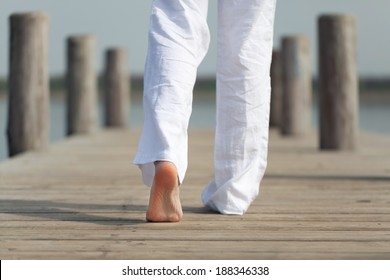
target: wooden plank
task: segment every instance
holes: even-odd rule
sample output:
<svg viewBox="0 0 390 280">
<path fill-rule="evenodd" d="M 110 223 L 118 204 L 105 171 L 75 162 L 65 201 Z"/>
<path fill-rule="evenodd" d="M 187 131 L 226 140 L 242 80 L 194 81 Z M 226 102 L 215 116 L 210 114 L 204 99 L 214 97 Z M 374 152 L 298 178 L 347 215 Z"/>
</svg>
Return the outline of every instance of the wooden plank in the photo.
<svg viewBox="0 0 390 280">
<path fill-rule="evenodd" d="M 142 227 L 143 219 L 138 220 L 96 221 L 92 221 L 93 225 L 87 227 L 76 221 L 63 223 L 64 227 L 56 228 L 46 226 L 42 227 L 36 226 L 25 227 L 26 233 L 18 232 L 18 227 L 10 227 L 2 228 L 1 236 L 2 240 L 61 240 L 66 239 L 77 240 L 81 239 L 86 240 L 98 239 L 109 243 L 113 236 L 124 239 L 137 240 L 160 240 L 161 238 L 171 240 L 193 240 L 195 243 L 204 240 L 215 240 L 236 241 L 245 240 L 260 241 L 273 240 L 308 241 L 312 240 L 345 241 L 389 241 L 389 231 L 388 227 L 370 227 L 362 225 L 348 227 L 348 225 L 335 227 L 314 227 L 290 226 L 283 227 L 279 225 L 274 226 L 254 227 L 249 227 L 247 223 L 242 226 L 247 226 L 244 230 L 236 227 L 229 227 L 226 222 L 219 224 L 225 228 L 224 232 L 215 226 L 208 225 L 200 230 L 194 229 L 196 225 L 203 226 L 203 223 L 186 222 L 186 225 L 179 229 L 174 229 L 173 226 L 169 227 L 156 226 Z M 191 230 L 191 235 L 187 235 L 189 230 Z M 64 228 L 66 224 L 69 228 Z M 164 233 L 159 232 L 163 229 Z M 257 234 L 260 230 L 261 235 Z"/>
<path fill-rule="evenodd" d="M 12 257 L 32 258 L 43 259 L 47 258 L 66 259 L 73 259 L 79 257 L 94 259 L 190 259 L 237 259 L 238 255 L 240 259 L 357 259 L 385 259 L 390 257 L 389 251 L 390 242 L 383 242 L 373 241 L 369 242 L 353 241 L 349 242 L 341 241 L 330 242 L 318 241 L 244 241 L 236 242 L 215 240 L 198 242 L 189 241 L 167 241 L 163 240 L 153 241 L 143 240 L 139 241 L 125 240 L 117 240 L 111 243 L 105 243 L 100 240 L 64 240 L 60 241 L 44 240 L 33 240 L 31 241 L 0 241 L 0 255 L 13 251 Z M 41 254 L 36 254 L 37 250 Z"/>
<path fill-rule="evenodd" d="M 121 212 L 117 211 L 91 211 L 89 210 L 81 212 L 75 211 L 57 211 L 41 212 L 37 211 L 33 212 L 29 211 L 25 212 L 2 212 L 0 219 L 1 222 L 10 221 L 14 222 L 37 221 L 50 221 L 54 220 L 65 221 L 91 221 L 91 215 L 96 215 L 92 221 L 110 221 L 114 223 L 121 219 L 133 219 L 137 215 L 146 211 L 146 205 L 141 207 L 139 212 L 129 207 L 123 209 L 127 209 Z M 390 222 L 390 214 L 374 214 L 360 213 L 358 216 L 353 213 L 347 214 L 342 214 L 322 213 L 307 213 L 303 214 L 287 213 L 246 213 L 244 222 L 252 223 L 256 223 L 264 221 L 273 221 L 282 222 L 289 221 L 314 222 L 362 222 L 362 223 L 374 221 L 378 223 L 383 222 Z M 197 221 L 199 222 L 216 221 L 216 216 L 206 212 L 201 209 L 190 210 L 186 208 L 187 212 L 185 218 L 186 221 Z M 233 217 L 227 216 L 217 216 L 218 222 L 226 221 L 231 222 Z M 199 214 L 203 214 L 201 217 Z"/>
</svg>

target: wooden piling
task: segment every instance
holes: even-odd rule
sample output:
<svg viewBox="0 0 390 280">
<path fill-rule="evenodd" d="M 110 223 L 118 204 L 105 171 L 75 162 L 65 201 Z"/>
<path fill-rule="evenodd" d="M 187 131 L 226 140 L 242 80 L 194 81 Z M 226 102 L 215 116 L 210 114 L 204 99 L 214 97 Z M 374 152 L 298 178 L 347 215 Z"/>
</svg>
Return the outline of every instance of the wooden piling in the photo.
<svg viewBox="0 0 390 280">
<path fill-rule="evenodd" d="M 283 94 L 282 109 L 282 124 L 281 126 L 283 135 L 300 136 L 307 134 L 311 129 L 311 96 L 312 92 L 310 64 L 310 44 L 309 39 L 305 36 L 299 35 L 301 36 L 291 36 L 283 38 L 282 43 Z"/>
<path fill-rule="evenodd" d="M 281 52 L 277 50 L 274 50 L 272 55 L 271 74 L 271 99 L 270 122 L 270 127 L 279 127 L 282 123 L 282 97 L 283 91 L 282 93 L 283 88 L 282 87 L 283 83 L 282 78 L 282 67 Z"/>
<path fill-rule="evenodd" d="M 319 18 L 318 30 L 319 38 L 319 97 L 320 119 L 320 149 L 354 150 L 357 146 L 358 130 L 358 83 L 356 61 L 356 41 L 355 20 L 352 16 L 346 15 L 324 15 Z"/>
<path fill-rule="evenodd" d="M 48 61 L 47 57 L 48 49 L 48 17 L 45 13 L 37 12 L 32 13 L 24 13 L 14 14 L 10 16 L 10 44 L 9 83 L 9 103 L 7 135 L 8 139 L 9 155 L 12 156 L 29 150 L 42 149 L 47 147 L 49 142 L 48 136 L 49 132 L 49 94 L 48 71 Z"/>
<path fill-rule="evenodd" d="M 97 80 L 95 70 L 95 37 L 88 35 L 70 36 L 67 41 L 67 135 L 91 133 L 97 129 Z"/>
<path fill-rule="evenodd" d="M 106 53 L 106 66 L 104 78 L 105 78 L 105 125 L 108 127 L 126 127 L 127 123 L 130 103 L 129 77 L 127 68 L 128 64 L 128 52 L 124 49 L 109 49 Z"/>
</svg>

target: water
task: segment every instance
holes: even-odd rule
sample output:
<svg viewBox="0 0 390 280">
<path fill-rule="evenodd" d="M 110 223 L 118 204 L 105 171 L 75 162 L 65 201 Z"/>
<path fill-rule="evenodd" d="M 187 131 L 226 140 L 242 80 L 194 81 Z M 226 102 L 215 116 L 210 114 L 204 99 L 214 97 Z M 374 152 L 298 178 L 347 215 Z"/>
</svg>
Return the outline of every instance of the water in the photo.
<svg viewBox="0 0 390 280">
<path fill-rule="evenodd" d="M 50 101 L 50 140 L 52 144 L 66 138 L 66 125 L 65 120 L 66 116 L 65 103 L 63 97 L 54 95 Z M 214 127 L 215 121 L 215 103 L 213 98 L 200 98 L 203 100 L 194 103 L 192 117 L 191 116 L 190 127 L 197 128 Z M 6 131 L 8 108 L 8 100 L 3 94 L 0 98 L 0 160 L 5 160 L 8 156 L 8 149 L 7 144 Z M 143 121 L 143 115 L 141 98 L 137 97 L 136 100 L 132 100 L 128 121 L 130 127 L 142 127 Z M 103 107 L 101 102 L 98 106 L 99 117 L 98 121 L 100 127 L 103 127 Z"/>
<path fill-rule="evenodd" d="M 390 92 L 388 93 L 366 93 L 360 96 L 360 108 L 359 121 L 361 129 L 367 131 L 386 134 L 390 136 Z M 213 128 L 215 124 L 215 101 L 211 94 L 195 95 L 194 99 L 193 110 L 190 122 L 190 127 L 195 128 Z M 65 106 L 63 98 L 60 96 L 51 97 L 50 116 L 51 120 L 50 129 L 50 140 L 53 143 L 65 138 Z M 8 105 L 6 97 L 0 96 L 0 160 L 7 159 L 6 132 L 7 106 Z M 129 115 L 128 122 L 131 127 L 141 127 L 143 121 L 141 100 L 139 96 L 137 98 L 133 98 Z M 315 128 L 318 121 L 318 112 L 315 99 L 313 101 L 313 127 Z M 99 104 L 99 123 L 101 127 L 103 122 L 102 104 Z"/>
</svg>

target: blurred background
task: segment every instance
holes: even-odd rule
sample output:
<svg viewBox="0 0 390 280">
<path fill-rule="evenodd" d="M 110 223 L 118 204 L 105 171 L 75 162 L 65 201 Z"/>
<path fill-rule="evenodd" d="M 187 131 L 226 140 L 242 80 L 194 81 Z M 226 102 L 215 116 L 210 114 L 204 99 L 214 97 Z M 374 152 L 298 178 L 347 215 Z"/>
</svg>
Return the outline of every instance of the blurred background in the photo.
<svg viewBox="0 0 390 280">
<path fill-rule="evenodd" d="M 96 59 L 97 63 L 97 74 L 102 73 L 104 53 L 107 48 L 115 46 L 127 48 L 130 52 L 129 67 L 132 78 L 132 101 L 129 125 L 139 128 L 142 124 L 142 76 L 147 44 L 147 33 L 151 0 L 132 1 L 124 0 L 109 1 L 77 0 L 58 1 L 48 0 L 2 0 L 0 6 L 0 159 L 7 158 L 7 151 L 5 134 L 7 110 L 7 85 L 9 45 L 9 31 L 8 18 L 14 12 L 44 11 L 50 16 L 49 46 L 49 70 L 51 77 L 51 91 L 53 97 L 51 101 L 51 142 L 65 138 L 65 111 L 63 97 L 63 77 L 65 70 L 65 41 L 68 36 L 80 34 L 92 34 L 96 37 L 97 45 Z M 390 9 L 390 0 L 359 1 L 353 0 L 303 0 L 285 1 L 279 0 L 276 12 L 274 46 L 279 47 L 281 38 L 286 35 L 297 34 L 306 34 L 311 39 L 312 57 L 313 91 L 316 92 L 317 64 L 317 19 L 319 15 L 330 13 L 347 13 L 356 17 L 358 32 L 357 42 L 358 54 L 358 69 L 360 80 L 360 126 L 364 130 L 390 134 L 390 36 L 388 31 L 390 24 L 388 13 Z M 193 113 L 190 126 L 212 128 L 214 124 L 214 83 L 216 56 L 216 36 L 217 0 L 211 0 L 209 6 L 209 24 L 212 38 L 209 52 L 199 69 L 199 80 L 195 89 Z M 313 127 L 317 126 L 317 108 L 315 99 L 313 99 Z"/>
</svg>

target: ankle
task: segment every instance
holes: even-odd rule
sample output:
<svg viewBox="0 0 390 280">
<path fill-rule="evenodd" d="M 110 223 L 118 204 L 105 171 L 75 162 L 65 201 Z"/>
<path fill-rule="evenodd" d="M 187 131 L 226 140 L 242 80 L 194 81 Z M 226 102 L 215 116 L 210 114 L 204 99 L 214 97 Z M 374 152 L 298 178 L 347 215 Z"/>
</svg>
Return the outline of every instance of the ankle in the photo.
<svg viewBox="0 0 390 280">
<path fill-rule="evenodd" d="M 155 179 L 159 180 L 161 185 L 175 187 L 179 186 L 179 182 L 178 177 L 176 166 L 171 162 L 167 161 L 156 161 L 155 164 Z"/>
</svg>

